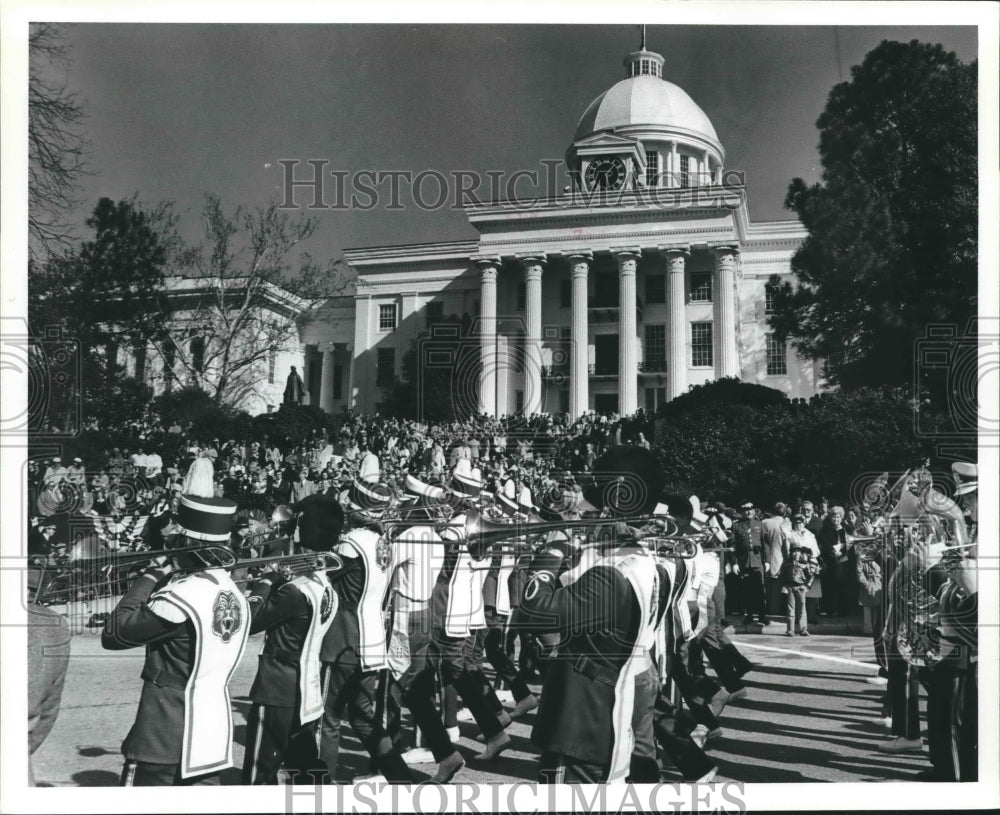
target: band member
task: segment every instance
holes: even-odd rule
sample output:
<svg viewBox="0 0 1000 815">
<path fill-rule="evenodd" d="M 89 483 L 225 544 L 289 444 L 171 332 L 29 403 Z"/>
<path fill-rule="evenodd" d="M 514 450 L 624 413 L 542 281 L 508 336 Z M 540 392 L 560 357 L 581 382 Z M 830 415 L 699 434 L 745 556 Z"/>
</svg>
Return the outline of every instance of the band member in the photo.
<svg viewBox="0 0 1000 815">
<path fill-rule="evenodd" d="M 624 780 L 629 772 L 634 740 L 632 728 L 636 678 L 648 669 L 648 652 L 652 648 L 659 605 L 659 577 L 652 555 L 640 545 L 611 543 L 596 563 L 567 585 L 562 585 L 557 577 L 566 559 L 574 555 L 574 537 L 564 532 L 551 532 L 543 549 L 531 559 L 529 580 L 519 610 L 519 625 L 541 632 L 554 630 L 562 636 L 557 655 L 548 669 L 531 739 L 542 749 L 538 780 L 550 783 L 601 783 Z M 650 510 L 663 483 L 645 474 L 659 469 L 652 454 L 639 448 L 614 448 L 595 463 L 595 474 L 615 473 L 598 478 L 584 490 L 587 500 L 619 516 L 630 510 L 639 513 Z M 636 474 L 618 487 L 615 483 L 624 472 Z"/>
<path fill-rule="evenodd" d="M 296 783 L 296 775 L 317 769 L 316 723 L 323 713 L 324 703 L 320 678 L 320 646 L 337 612 L 338 598 L 325 572 L 317 571 L 289 579 L 274 571 L 268 571 L 255 584 L 249 599 L 252 617 L 251 634 L 266 631 L 257 674 L 249 694 L 252 704 L 247 724 L 247 738 L 242 780 L 245 785 L 275 784 L 283 762 L 292 775 L 292 783 Z M 336 545 L 344 519 L 343 509 L 329 498 L 323 512 L 315 507 L 299 526 L 300 546 L 306 551 L 321 552 L 330 550 Z"/>
<path fill-rule="evenodd" d="M 340 598 L 339 610 L 324 638 L 321 650 L 323 691 L 325 699 L 320 741 L 320 759 L 325 764 L 330 780 L 334 779 L 339 756 L 341 719 L 346 711 L 355 734 L 372 758 L 374 768 L 392 783 L 412 782 L 411 773 L 376 714 L 379 673 L 388 667 L 386 629 L 382 610 L 389 586 L 391 555 L 390 545 L 378 532 L 379 520 L 390 502 L 391 490 L 385 485 L 356 479 L 341 495 L 340 503 L 359 525 L 343 535 L 335 550 L 345 561 L 344 569 L 330 577 Z"/>
<path fill-rule="evenodd" d="M 497 673 L 509 687 L 515 701 L 515 706 L 510 715 L 513 720 L 538 707 L 538 699 L 531 691 L 527 684 L 528 671 L 522 667 L 519 671 L 504 647 L 507 623 L 512 611 L 512 585 L 520 585 L 514 583 L 515 557 L 513 553 L 498 551 L 491 554 L 490 567 L 483 585 L 483 597 L 486 627 L 478 630 L 475 657 L 480 663 L 484 652 Z M 518 504 L 502 494 L 497 494 L 495 506 L 498 516 L 508 519 L 526 521 L 527 517 Z M 524 542 L 523 537 L 513 539 L 509 543 Z M 523 549 L 527 555 L 528 549 L 526 543 Z"/>
<path fill-rule="evenodd" d="M 444 561 L 433 591 L 432 610 L 435 651 L 439 660 L 443 686 L 453 686 L 473 716 L 486 740 L 486 748 L 477 758 L 484 761 L 495 759 L 512 742 L 504 730 L 512 723 L 473 655 L 476 629 L 485 628 L 482 587 L 489 564 L 487 552 L 471 551 L 460 531 L 455 537 L 447 540 Z M 479 502 L 482 486 L 481 481 L 456 473 L 450 483 L 453 499 L 461 513 L 451 519 L 455 529 L 462 530 L 466 518 L 464 511 L 474 508 Z"/>
<path fill-rule="evenodd" d="M 232 766 L 233 728 L 228 683 L 243 653 L 249 629 L 249 607 L 242 593 L 224 569 L 205 567 L 163 585 L 176 567 L 192 567 L 198 554 L 182 553 L 162 565 L 149 569 L 136 579 L 108 619 L 102 637 L 102 646 L 111 651 L 146 646 L 142 693 L 134 725 L 122 745 L 125 764 L 121 779 L 122 786 L 219 784 L 219 771 Z M 188 493 L 181 497 L 177 521 L 185 545 L 227 542 L 237 505 L 229 500 Z"/>
<path fill-rule="evenodd" d="M 433 627 L 431 600 L 437 576 L 443 566 L 445 546 L 433 525 L 433 519 L 451 509 L 444 506 L 448 495 L 443 488 L 425 483 L 411 475 L 406 475 L 405 486 L 412 514 L 422 510 L 428 524 L 412 526 L 400 532 L 394 539 L 394 571 L 392 585 L 393 609 L 388 658 L 395 693 L 409 710 L 438 768 L 433 781 L 447 784 L 466 763 L 453 744 L 434 700 L 439 661 L 433 645 Z"/>
</svg>

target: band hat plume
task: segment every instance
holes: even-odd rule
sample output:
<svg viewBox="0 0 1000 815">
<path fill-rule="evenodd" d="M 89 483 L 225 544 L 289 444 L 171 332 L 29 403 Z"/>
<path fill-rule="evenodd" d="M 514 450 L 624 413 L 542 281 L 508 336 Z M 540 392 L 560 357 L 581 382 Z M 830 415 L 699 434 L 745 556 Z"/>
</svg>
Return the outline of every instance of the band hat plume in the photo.
<svg viewBox="0 0 1000 815">
<path fill-rule="evenodd" d="M 446 491 L 441 487 L 429 484 L 407 473 L 404 485 L 406 492 L 415 497 L 430 502 L 442 501 L 446 496 Z"/>
<path fill-rule="evenodd" d="M 662 494 L 666 479 L 663 468 L 654 452 L 637 446 L 618 446 L 610 449 L 594 463 L 590 481 L 583 489 L 584 498 L 593 506 L 608 510 L 615 515 L 648 514 L 655 508 Z"/>
<path fill-rule="evenodd" d="M 359 478 L 355 478 L 348 489 L 341 492 L 339 500 L 341 505 L 352 510 L 381 511 L 391 506 L 392 492 L 388 485 L 377 481 L 367 481 Z"/>
</svg>

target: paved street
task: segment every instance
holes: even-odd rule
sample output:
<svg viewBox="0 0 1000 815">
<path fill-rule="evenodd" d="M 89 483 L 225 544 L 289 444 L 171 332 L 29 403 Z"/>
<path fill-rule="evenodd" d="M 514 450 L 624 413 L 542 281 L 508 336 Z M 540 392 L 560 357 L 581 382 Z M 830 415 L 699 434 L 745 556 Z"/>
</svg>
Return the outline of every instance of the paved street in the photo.
<svg viewBox="0 0 1000 815">
<path fill-rule="evenodd" d="M 877 719 L 882 688 L 863 681 L 874 673 L 870 655 L 870 638 L 859 636 L 814 636 L 809 639 L 760 634 L 739 636 L 739 645 L 758 668 L 747 677 L 749 697 L 727 708 L 721 718 L 725 734 L 709 743 L 710 752 L 720 766 L 719 778 L 750 782 L 784 782 L 904 780 L 928 765 L 925 757 L 916 754 L 881 755 L 875 746 L 888 737 L 886 729 Z M 120 744 L 132 722 L 140 690 L 141 652 L 103 652 L 97 630 L 76 634 L 60 717 L 46 742 L 35 755 L 35 771 L 39 784 L 57 786 L 100 786 L 117 784 L 121 763 Z M 474 758 L 480 747 L 474 722 L 461 722 L 461 747 L 469 764 L 458 780 L 482 783 L 507 782 L 534 778 L 537 756 L 529 740 L 533 713 L 510 728 L 514 746 L 489 765 L 478 764 Z M 236 725 L 236 765 L 242 765 L 247 693 L 253 678 L 260 645 L 260 636 L 252 638 L 231 686 Z M 348 781 L 367 767 L 367 759 L 345 725 L 340 781 Z M 224 782 L 239 783 L 239 771 L 235 768 L 225 773 Z M 415 769 L 432 773 L 434 765 L 423 765 Z"/>
</svg>

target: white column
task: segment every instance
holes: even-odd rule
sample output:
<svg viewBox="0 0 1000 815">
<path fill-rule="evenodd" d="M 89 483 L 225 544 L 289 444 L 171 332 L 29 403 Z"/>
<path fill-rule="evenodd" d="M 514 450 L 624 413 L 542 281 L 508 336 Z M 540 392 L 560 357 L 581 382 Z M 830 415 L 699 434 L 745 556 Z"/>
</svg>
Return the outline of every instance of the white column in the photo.
<svg viewBox="0 0 1000 815">
<path fill-rule="evenodd" d="M 638 372 L 636 303 L 636 275 L 638 260 L 641 254 L 639 248 L 614 251 L 619 268 L 620 300 L 619 373 L 619 412 L 624 416 L 635 413 L 638 408 L 638 390 L 637 386 Z"/>
<path fill-rule="evenodd" d="M 711 185 L 710 164 L 709 154 L 707 150 L 704 151 L 701 163 L 701 173 L 699 179 L 699 186 Z"/>
<path fill-rule="evenodd" d="M 669 162 L 670 166 L 670 180 L 669 187 L 680 187 L 679 174 L 679 159 L 677 149 L 677 142 L 673 140 L 670 144 Z"/>
<path fill-rule="evenodd" d="M 687 387 L 687 374 L 688 362 L 686 349 L 688 326 L 686 316 L 685 277 L 686 258 L 689 253 L 689 246 L 661 247 L 667 265 L 667 287 L 668 321 L 667 339 L 668 353 L 668 401 L 684 393 Z"/>
<path fill-rule="evenodd" d="M 588 271 L 594 256 L 589 252 L 572 253 L 568 258 L 571 271 L 571 357 L 570 380 L 570 416 L 575 419 L 587 412 L 589 405 L 588 299 Z"/>
<path fill-rule="evenodd" d="M 526 416 L 541 412 L 542 402 L 542 380 L 541 376 L 542 360 L 541 349 L 542 317 L 542 275 L 545 259 L 544 254 L 520 258 L 525 273 L 526 293 L 526 323 L 524 389 L 524 411 Z"/>
<path fill-rule="evenodd" d="M 479 268 L 481 285 L 479 330 L 481 342 L 482 366 L 479 393 L 479 411 L 490 416 L 497 416 L 497 281 L 500 257 L 474 259 Z"/>
<path fill-rule="evenodd" d="M 334 352 L 331 343 L 325 343 L 322 352 L 322 360 L 320 394 L 320 407 L 325 413 L 333 413 L 333 384 Z"/>
<path fill-rule="evenodd" d="M 351 362 L 349 401 L 349 408 L 356 412 L 367 412 L 369 398 L 367 376 L 371 363 L 370 357 L 373 353 L 371 335 L 371 320 L 372 302 L 370 294 L 356 295 L 355 306 L 355 335 L 353 356 Z"/>
<path fill-rule="evenodd" d="M 714 318 L 717 326 L 718 350 L 716 358 L 716 377 L 738 377 L 740 373 L 737 345 L 736 302 L 736 275 L 738 247 L 730 245 L 712 247 L 715 258 L 715 267 Z"/>
</svg>

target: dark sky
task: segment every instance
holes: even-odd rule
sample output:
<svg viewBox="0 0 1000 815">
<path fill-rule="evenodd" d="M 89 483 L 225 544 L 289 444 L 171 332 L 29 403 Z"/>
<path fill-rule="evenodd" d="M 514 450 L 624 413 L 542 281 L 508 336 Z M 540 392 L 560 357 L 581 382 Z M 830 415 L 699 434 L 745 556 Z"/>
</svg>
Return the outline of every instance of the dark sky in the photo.
<svg viewBox="0 0 1000 815">
<path fill-rule="evenodd" d="M 199 238 L 202 195 L 216 192 L 227 205 L 257 205 L 282 193 L 282 159 L 326 159 L 328 170 L 474 171 L 511 173 L 521 169 L 543 171 L 541 160 L 561 160 L 589 101 L 623 77 L 622 58 L 638 46 L 638 28 L 630 25 L 392 25 L 76 24 L 65 27 L 73 58 L 69 79 L 86 104 L 94 174 L 86 179 L 81 224 L 100 196 L 176 202 L 188 238 Z M 709 116 L 727 153 L 726 167 L 746 171 L 752 220 L 784 219 L 783 198 L 791 177 L 818 179 L 816 122 L 830 88 L 883 39 L 917 39 L 941 43 L 967 61 L 977 57 L 974 27 L 649 26 L 647 46 L 665 55 L 664 78 L 682 87 Z M 317 213 L 320 229 L 307 247 L 318 260 L 353 246 L 475 238 L 460 209 L 420 210 L 404 185 L 400 210 L 327 210 Z M 423 188 L 426 199 L 437 197 L 433 178 Z M 531 195 L 546 191 L 523 182 L 519 189 Z M 336 197 L 331 178 L 325 190 L 328 204 Z M 299 192 L 299 203 L 310 203 L 311 195 Z"/>
</svg>

